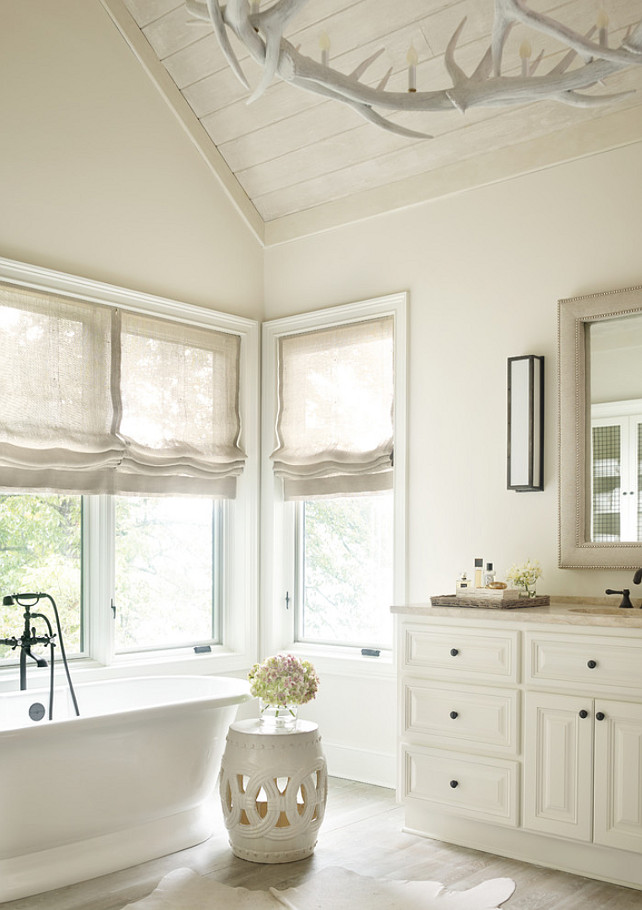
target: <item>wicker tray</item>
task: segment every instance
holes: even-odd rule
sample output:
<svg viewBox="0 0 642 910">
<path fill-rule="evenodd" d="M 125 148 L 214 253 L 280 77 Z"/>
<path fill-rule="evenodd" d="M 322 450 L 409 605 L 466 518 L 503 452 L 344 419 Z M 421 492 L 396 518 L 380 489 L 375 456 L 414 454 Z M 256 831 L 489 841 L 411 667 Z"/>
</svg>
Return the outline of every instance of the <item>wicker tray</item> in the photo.
<svg viewBox="0 0 642 910">
<path fill-rule="evenodd" d="M 461 607 L 487 609 L 510 609 L 530 607 L 546 606 L 550 605 L 550 595 L 541 595 L 530 598 L 518 598 L 507 600 L 494 599 L 486 597 L 467 597 L 452 595 L 430 596 L 432 606 Z"/>
</svg>

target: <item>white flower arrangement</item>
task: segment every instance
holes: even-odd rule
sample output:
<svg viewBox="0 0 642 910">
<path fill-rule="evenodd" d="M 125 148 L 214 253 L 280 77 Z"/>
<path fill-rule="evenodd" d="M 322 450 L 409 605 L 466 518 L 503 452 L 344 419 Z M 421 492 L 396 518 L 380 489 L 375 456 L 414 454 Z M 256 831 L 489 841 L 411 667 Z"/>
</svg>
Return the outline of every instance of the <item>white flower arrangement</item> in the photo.
<svg viewBox="0 0 642 910">
<path fill-rule="evenodd" d="M 291 654 L 271 656 L 260 664 L 254 664 L 248 674 L 251 695 L 261 698 L 265 703 L 276 706 L 297 705 L 305 704 L 316 696 L 319 680 L 314 668 L 309 661 L 300 659 Z"/>
<path fill-rule="evenodd" d="M 513 565 L 507 572 L 507 580 L 512 584 L 519 588 L 523 588 L 529 596 L 534 596 L 534 586 L 539 578 L 542 576 L 542 570 L 538 561 L 534 561 L 528 560 L 526 563 L 520 566 Z"/>
</svg>

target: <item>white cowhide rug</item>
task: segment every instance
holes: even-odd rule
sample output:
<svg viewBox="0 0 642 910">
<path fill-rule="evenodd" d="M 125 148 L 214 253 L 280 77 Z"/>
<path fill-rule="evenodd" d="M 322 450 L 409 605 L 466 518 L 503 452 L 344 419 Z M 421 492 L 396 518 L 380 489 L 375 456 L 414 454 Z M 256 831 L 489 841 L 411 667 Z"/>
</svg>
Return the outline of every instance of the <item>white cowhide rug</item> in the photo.
<svg viewBox="0 0 642 910">
<path fill-rule="evenodd" d="M 232 888 L 188 869 L 175 870 L 164 877 L 155 890 L 147 897 L 129 905 L 123 910 L 284 910 L 383 910 L 495 910 L 512 895 L 516 885 L 513 880 L 506 878 L 492 879 L 465 891 L 448 891 L 441 883 L 428 881 L 394 881 L 365 877 L 341 868 L 327 868 L 312 876 L 298 887 L 285 890 L 253 891 L 242 888 Z"/>
</svg>

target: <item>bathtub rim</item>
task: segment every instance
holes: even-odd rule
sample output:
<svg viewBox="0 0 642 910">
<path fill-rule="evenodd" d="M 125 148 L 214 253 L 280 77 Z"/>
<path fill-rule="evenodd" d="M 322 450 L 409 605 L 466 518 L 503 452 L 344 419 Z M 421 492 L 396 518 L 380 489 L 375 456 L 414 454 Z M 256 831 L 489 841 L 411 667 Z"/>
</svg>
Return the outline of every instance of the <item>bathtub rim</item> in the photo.
<svg viewBox="0 0 642 910">
<path fill-rule="evenodd" d="M 33 735 L 36 731 L 65 729 L 68 725 L 81 723 L 90 727 L 103 724 L 111 725 L 111 719 L 115 722 L 127 722 L 127 718 L 135 719 L 144 711 L 152 718 L 175 710 L 188 711 L 202 710 L 209 702 L 211 708 L 224 707 L 235 704 L 240 705 L 255 698 L 249 693 L 249 683 L 241 679 L 230 677 L 221 677 L 193 674 L 156 674 L 149 676 L 124 677 L 76 683 L 74 687 L 78 696 L 80 715 L 50 721 L 45 719 L 22 726 L 0 727 L 0 740 L 12 735 Z M 188 698 L 155 704 L 121 708 L 116 711 L 85 715 L 82 712 L 82 690 L 121 684 L 134 683 L 138 681 L 169 680 L 173 679 L 220 680 L 238 684 L 240 690 L 235 693 L 217 695 L 213 694 L 199 695 Z M 48 687 L 19 691 L 0 693 L 0 699 L 7 697 L 39 700 L 48 705 L 49 692 Z M 59 691 L 65 695 L 66 685 L 61 679 L 55 686 L 57 696 Z M 54 715 L 56 703 L 54 699 Z"/>
</svg>

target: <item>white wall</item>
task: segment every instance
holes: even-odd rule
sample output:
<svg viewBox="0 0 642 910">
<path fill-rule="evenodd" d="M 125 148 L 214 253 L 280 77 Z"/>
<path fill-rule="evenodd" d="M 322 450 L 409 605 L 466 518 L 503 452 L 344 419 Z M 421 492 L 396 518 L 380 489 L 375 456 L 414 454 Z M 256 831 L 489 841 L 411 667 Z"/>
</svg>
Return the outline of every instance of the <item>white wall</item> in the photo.
<svg viewBox="0 0 642 910">
<path fill-rule="evenodd" d="M 257 319 L 261 316 L 265 264 L 265 318 L 270 318 L 410 290 L 408 595 L 411 602 L 453 590 L 456 575 L 478 555 L 494 561 L 501 575 L 513 561 L 538 558 L 544 567 L 541 591 L 595 594 L 630 581 L 630 573 L 557 569 L 556 416 L 556 299 L 642 283 L 639 243 L 642 205 L 642 143 L 589 158 L 263 251 L 125 44 L 98 0 L 17 0 L 0 4 L 0 200 L 0 255 Z M 355 774 L 391 784 L 395 750 L 395 702 L 393 678 L 358 679 L 332 675 L 325 679 L 318 699 L 303 714 L 319 718 L 334 772 Z M 546 490 L 542 493 L 518 494 L 505 491 L 506 357 L 533 352 L 547 356 Z"/>
<path fill-rule="evenodd" d="M 544 569 L 539 591 L 557 594 L 603 594 L 604 588 L 632 582 L 630 571 L 562 570 L 557 567 L 557 299 L 642 283 L 642 263 L 639 250 L 642 204 L 642 142 L 628 147 L 265 250 L 266 319 L 409 289 L 409 403 L 408 602 L 426 602 L 431 594 L 453 592 L 457 573 L 472 568 L 476 555 L 494 562 L 500 579 L 512 563 L 537 558 Z M 546 355 L 545 491 L 531 494 L 506 491 L 506 358 L 527 353 Z M 394 749 L 394 716 L 379 715 L 381 749 Z M 357 744 L 362 733 L 356 724 L 352 741 Z M 333 739 L 334 729 L 326 726 L 326 738 Z"/>
<path fill-rule="evenodd" d="M 0 3 L 0 256 L 250 317 L 260 317 L 262 297 L 262 249 L 134 56 L 98 0 L 23 0 Z"/>
</svg>

